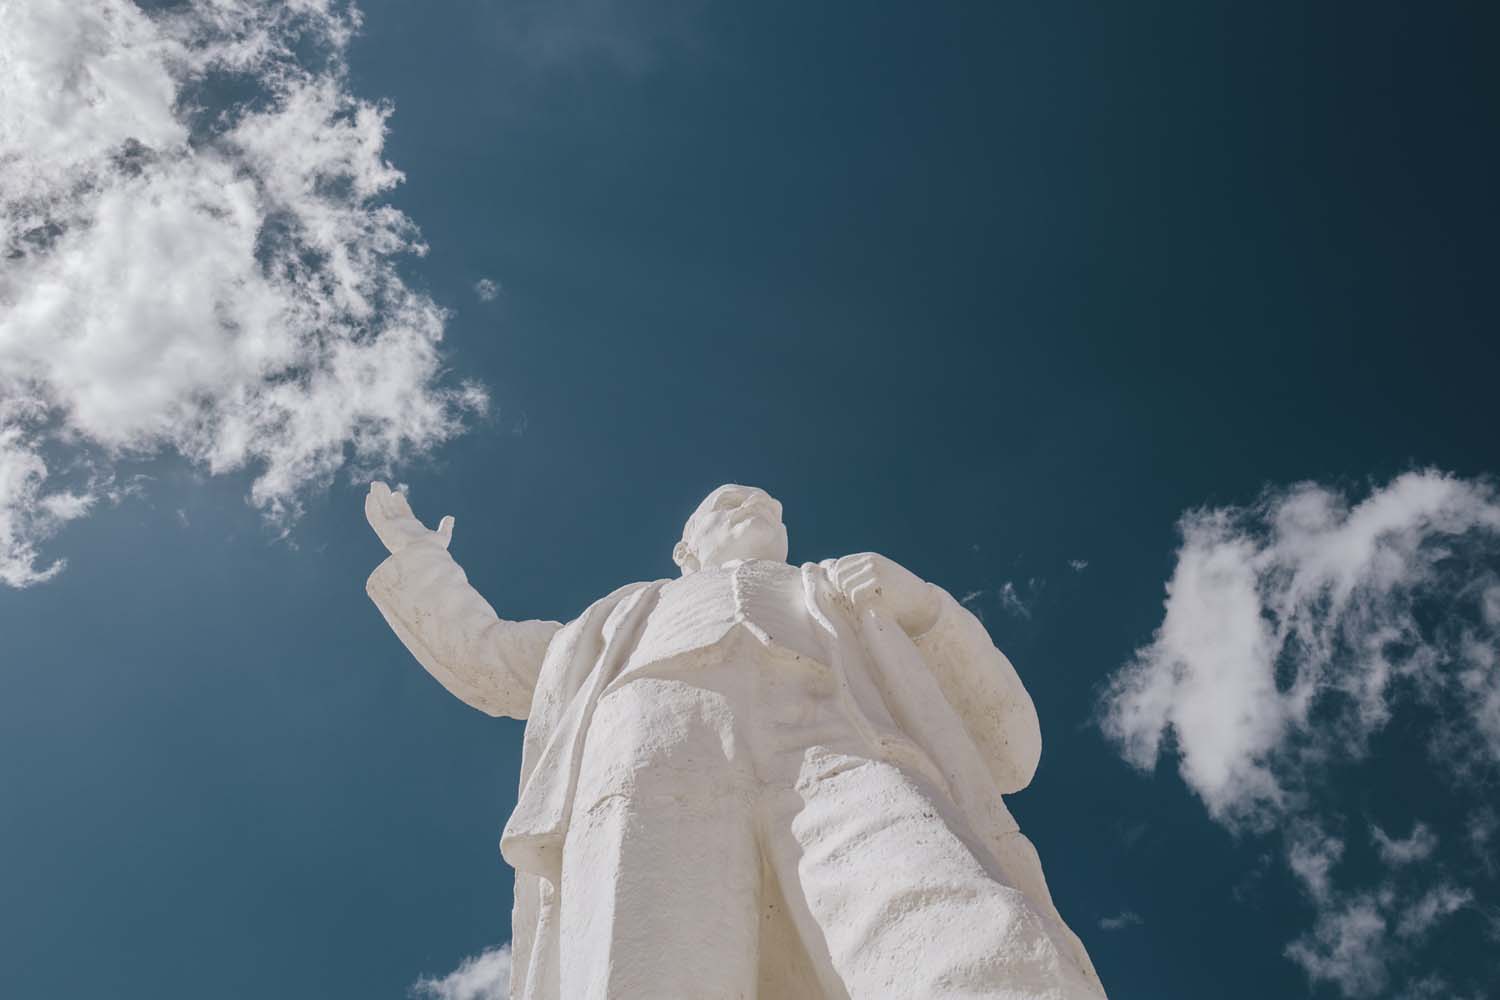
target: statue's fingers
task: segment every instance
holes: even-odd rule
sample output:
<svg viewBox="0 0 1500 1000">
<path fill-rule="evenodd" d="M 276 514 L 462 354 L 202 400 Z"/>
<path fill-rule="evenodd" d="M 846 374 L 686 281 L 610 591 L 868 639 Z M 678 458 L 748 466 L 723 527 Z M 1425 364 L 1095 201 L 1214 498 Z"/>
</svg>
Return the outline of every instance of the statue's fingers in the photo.
<svg viewBox="0 0 1500 1000">
<path fill-rule="evenodd" d="M 387 513 L 386 508 L 386 502 L 392 492 L 386 483 L 377 480 L 371 482 L 366 499 L 366 513 L 372 520 L 376 517 L 385 517 Z"/>
<path fill-rule="evenodd" d="M 388 492 L 387 509 L 393 516 L 414 516 L 408 501 L 404 494 L 400 492 Z"/>
<path fill-rule="evenodd" d="M 861 562 L 853 565 L 843 575 L 842 585 L 847 589 L 855 589 L 876 578 L 876 568 L 868 562 Z"/>
<path fill-rule="evenodd" d="M 871 578 L 855 585 L 849 592 L 850 601 L 857 607 L 874 598 L 880 594 L 879 580 Z"/>
<path fill-rule="evenodd" d="M 451 541 L 455 520 L 453 516 L 447 515 L 442 518 L 435 532 L 443 546 L 447 548 Z"/>
<path fill-rule="evenodd" d="M 848 587 L 853 583 L 862 568 L 859 556 L 848 556 L 840 559 L 836 562 L 833 571 L 834 582 L 836 586 L 847 591 Z"/>
<path fill-rule="evenodd" d="M 371 526 L 378 529 L 383 526 L 388 519 L 388 514 L 381 495 L 372 487 L 371 491 L 366 495 L 364 506 L 365 515 Z"/>
</svg>

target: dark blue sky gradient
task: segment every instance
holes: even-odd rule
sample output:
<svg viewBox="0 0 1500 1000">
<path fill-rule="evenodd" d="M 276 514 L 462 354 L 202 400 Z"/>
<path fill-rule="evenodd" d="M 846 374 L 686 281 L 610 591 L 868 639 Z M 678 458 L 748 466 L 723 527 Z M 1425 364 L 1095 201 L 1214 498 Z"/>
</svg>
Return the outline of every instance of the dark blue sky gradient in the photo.
<svg viewBox="0 0 1500 1000">
<path fill-rule="evenodd" d="M 567 618 L 622 582 L 664 576 L 682 520 L 708 489 L 727 479 L 766 486 L 785 502 L 794 562 L 876 548 L 960 596 L 970 591 L 1038 702 L 1046 747 L 1038 781 L 1011 804 L 1041 852 L 1060 907 L 1086 940 L 1114 999 L 1319 997 L 1281 952 L 1311 913 L 1263 840 L 1233 838 L 1211 822 L 1168 765 L 1151 780 L 1127 770 L 1090 724 L 1099 685 L 1157 626 L 1180 512 L 1305 478 L 1355 485 L 1427 464 L 1469 476 L 1500 470 L 1496 433 L 1497 9 L 1488 3 L 692 4 L 617 12 L 598 47 L 582 26 L 553 25 L 565 43 L 546 61 L 522 52 L 498 2 L 371 3 L 353 54 L 356 91 L 395 102 L 388 157 L 408 175 L 394 200 L 420 223 L 432 252 L 409 263 L 412 280 L 454 311 L 448 343 L 454 374 L 489 384 L 497 412 L 468 436 L 402 473 L 421 516 L 456 515 L 454 553 L 504 616 Z M 410 981 L 508 937 L 510 878 L 495 845 L 514 796 L 521 724 L 487 719 L 445 695 L 392 638 L 362 590 L 381 553 L 348 483 L 314 499 L 287 544 L 274 541 L 244 501 L 245 479 L 202 481 L 162 461 L 146 494 L 71 527 L 51 548 L 72 564 L 54 583 L 1 595 L 0 855 L 7 859 L 0 928 L 0 995 L 11 997 L 399 998 Z M 1399 730 L 1378 747 L 1375 783 L 1351 790 L 1362 816 L 1384 822 L 1385 796 L 1444 806 Z M 1454 980 L 1486 975 L 1481 930 L 1456 921 L 1440 955 Z M 1032 618 L 1005 613 L 994 591 L 1009 579 L 1033 599 Z M 1143 923 L 1108 933 L 1097 922 L 1126 909 Z M 485 276 L 505 289 L 487 304 L 471 288 Z"/>
</svg>

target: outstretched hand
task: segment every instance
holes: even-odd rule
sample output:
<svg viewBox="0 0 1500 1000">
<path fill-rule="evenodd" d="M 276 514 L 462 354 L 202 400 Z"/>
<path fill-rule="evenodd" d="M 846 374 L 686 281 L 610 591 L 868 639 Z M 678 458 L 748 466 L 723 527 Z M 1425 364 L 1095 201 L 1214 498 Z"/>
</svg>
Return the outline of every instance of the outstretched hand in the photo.
<svg viewBox="0 0 1500 1000">
<path fill-rule="evenodd" d="M 432 540 L 446 549 L 451 541 L 454 519 L 451 515 L 443 517 L 436 530 L 429 530 L 416 518 L 403 494 L 392 491 L 384 482 L 374 481 L 365 500 L 366 518 L 385 547 L 393 554 L 416 542 Z"/>
</svg>

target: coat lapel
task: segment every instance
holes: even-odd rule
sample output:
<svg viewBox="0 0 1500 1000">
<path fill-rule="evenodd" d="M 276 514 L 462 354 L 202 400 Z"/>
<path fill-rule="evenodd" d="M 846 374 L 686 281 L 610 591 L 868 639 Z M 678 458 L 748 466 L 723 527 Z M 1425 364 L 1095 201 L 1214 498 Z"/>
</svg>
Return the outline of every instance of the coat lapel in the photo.
<svg viewBox="0 0 1500 1000">
<path fill-rule="evenodd" d="M 528 725 L 528 748 L 541 747 L 533 764 L 523 761 L 525 776 L 516 807 L 501 837 L 501 851 L 507 862 L 520 871 L 536 873 L 556 884 L 560 881 L 562 844 L 567 828 L 585 738 L 598 696 L 626 660 L 646 615 L 654 605 L 662 582 L 637 586 L 606 613 L 593 614 L 577 637 L 576 646 L 558 667 L 565 679 L 577 679 L 582 683 L 570 697 L 557 697 L 557 703 L 566 705 L 556 724 L 533 738 Z M 591 626 L 598 626 L 597 639 Z"/>
</svg>

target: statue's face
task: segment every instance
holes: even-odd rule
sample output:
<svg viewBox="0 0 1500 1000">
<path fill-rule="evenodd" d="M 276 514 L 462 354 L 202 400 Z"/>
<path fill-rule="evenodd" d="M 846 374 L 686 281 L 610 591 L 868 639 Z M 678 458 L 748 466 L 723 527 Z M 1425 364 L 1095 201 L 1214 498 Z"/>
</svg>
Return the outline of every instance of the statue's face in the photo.
<svg viewBox="0 0 1500 1000">
<path fill-rule="evenodd" d="M 762 489 L 730 484 L 716 489 L 699 506 L 684 528 L 683 543 L 688 553 L 679 548 L 678 560 L 687 572 L 692 568 L 682 557 L 689 554 L 696 559 L 699 567 L 713 567 L 730 561 L 755 559 L 785 561 L 788 553 L 787 531 L 782 521 L 782 505 Z"/>
</svg>

